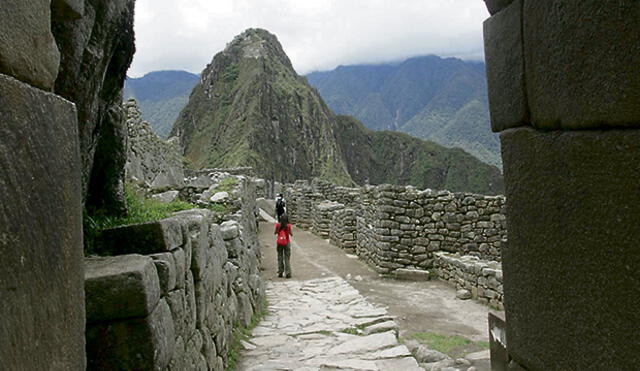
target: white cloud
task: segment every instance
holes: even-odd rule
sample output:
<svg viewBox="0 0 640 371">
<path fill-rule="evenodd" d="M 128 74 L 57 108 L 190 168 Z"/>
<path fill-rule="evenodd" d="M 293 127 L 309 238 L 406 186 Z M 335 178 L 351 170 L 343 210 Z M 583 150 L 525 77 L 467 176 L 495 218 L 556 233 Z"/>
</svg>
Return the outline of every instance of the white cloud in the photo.
<svg viewBox="0 0 640 371">
<path fill-rule="evenodd" d="M 371 63 L 394 61 L 418 55 L 434 54 L 474 59 L 483 58 L 482 21 L 489 16 L 482 0 L 136 0 L 136 28 L 137 51 L 129 75 L 138 76 L 154 70 L 181 69 L 199 73 L 217 52 L 221 51 L 234 36 L 251 27 L 263 28 L 277 35 L 298 73 L 303 74 L 316 70 L 328 70 L 342 64 Z"/>
</svg>

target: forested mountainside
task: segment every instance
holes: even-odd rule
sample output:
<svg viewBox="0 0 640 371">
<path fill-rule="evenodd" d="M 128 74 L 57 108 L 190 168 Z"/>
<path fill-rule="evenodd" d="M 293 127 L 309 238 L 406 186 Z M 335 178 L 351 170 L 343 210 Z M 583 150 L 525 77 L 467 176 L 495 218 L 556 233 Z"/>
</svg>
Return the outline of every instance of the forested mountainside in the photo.
<svg viewBox="0 0 640 371">
<path fill-rule="evenodd" d="M 307 77 L 310 84 L 317 88 L 323 98 L 335 113 L 354 116 L 372 130 L 390 130 L 404 132 L 419 138 L 431 140 L 448 147 L 460 147 L 487 163 L 501 166 L 499 139 L 490 129 L 487 92 L 484 64 L 479 62 L 468 62 L 453 58 L 444 59 L 436 56 L 414 57 L 401 63 L 389 64 L 341 66 L 331 71 L 310 73 Z"/>
<path fill-rule="evenodd" d="M 185 71 L 156 71 L 147 74 L 139 78 L 127 78 L 125 82 L 124 99 L 135 98 L 142 112 L 142 118 L 149 123 L 156 134 L 163 138 L 168 136 L 175 121 L 179 113 L 184 107 L 188 101 L 191 92 L 195 84 L 198 82 L 199 76 Z"/>
</svg>

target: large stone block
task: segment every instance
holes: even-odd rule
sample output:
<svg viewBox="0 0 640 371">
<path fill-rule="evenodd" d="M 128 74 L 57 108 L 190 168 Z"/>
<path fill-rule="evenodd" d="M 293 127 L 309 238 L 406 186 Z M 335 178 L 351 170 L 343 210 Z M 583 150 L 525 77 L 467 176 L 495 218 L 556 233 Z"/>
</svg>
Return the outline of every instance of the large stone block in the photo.
<svg viewBox="0 0 640 371">
<path fill-rule="evenodd" d="M 491 17 L 484 22 L 485 55 L 492 130 L 498 132 L 511 127 L 526 125 L 529 120 L 525 82 L 525 70 L 523 50 L 522 23 L 522 8 L 524 0 L 516 0 L 500 13 Z"/>
<path fill-rule="evenodd" d="M 62 2 L 79 12 L 83 2 L 83 17 L 72 21 L 55 14 L 50 28 L 53 32 L 60 54 L 60 72 L 55 82 L 55 92 L 77 104 L 80 145 L 82 157 L 82 184 L 87 208 L 101 210 L 110 214 L 124 213 L 125 205 L 123 190 L 127 131 L 121 107 L 124 80 L 135 50 L 133 24 L 134 0 L 55 0 L 54 4 Z"/>
<path fill-rule="evenodd" d="M 85 313 L 84 304 L 81 185 L 79 180 L 80 164 L 77 135 L 77 120 L 74 105 L 61 98 L 34 88 L 13 78 L 0 74 L 0 254 L 2 262 L 0 266 L 0 365 L 5 370 L 84 369 L 84 333 Z M 0 8 L 19 5 L 4 1 Z M 3 21 L 12 22 L 2 16 Z"/>
<path fill-rule="evenodd" d="M 501 132 L 503 164 L 507 188 L 507 223 L 509 227 L 509 243 L 503 250 L 504 293 L 509 354 L 526 369 L 546 369 L 551 365 L 556 369 L 635 369 L 640 362 L 637 335 L 640 331 L 640 313 L 637 309 L 640 295 L 640 275 L 637 268 L 640 264 L 640 230 L 637 226 L 640 214 L 640 150 L 640 130 L 625 130 L 557 132 L 541 132 L 528 128 L 518 128 Z"/>
<path fill-rule="evenodd" d="M 640 43 L 640 2 L 624 0 L 607 1 L 595 0 L 525 0 L 523 12 L 523 27 L 527 93 L 533 125 L 538 128 L 551 128 L 576 129 L 614 127 L 640 127 Z"/>
<path fill-rule="evenodd" d="M 173 253 L 161 253 L 159 254 L 155 254 L 150 256 L 154 261 L 159 278 L 159 282 L 163 296 L 167 295 L 171 291 L 176 287 L 177 272 L 175 259 Z"/>
<path fill-rule="evenodd" d="M 73 20 L 81 18 L 84 13 L 84 0 L 51 0 L 51 9 L 53 17 L 57 19 L 66 20 Z"/>
<path fill-rule="evenodd" d="M 158 275 L 152 258 L 139 255 L 123 255 L 114 257 L 100 258 L 85 258 L 85 275 L 86 309 L 88 323 L 147 316 L 156 306 L 160 297 L 160 288 Z"/>
<path fill-rule="evenodd" d="M 37 87 L 48 91 L 52 90 L 58 72 L 60 61 L 60 54 L 51 31 L 51 18 L 50 1 L 40 0 L 23 0 L 19 1 L 0 1 L 0 72 L 14 77 Z"/>
<path fill-rule="evenodd" d="M 95 252 L 99 254 L 106 254 L 111 255 L 132 253 L 147 254 L 151 254 L 167 252 L 179 247 L 183 245 L 184 239 L 180 218 L 167 218 L 159 221 L 123 226 L 104 230 L 95 244 Z"/>
<path fill-rule="evenodd" d="M 168 304 L 163 298 L 152 313 L 147 317 L 107 323 L 102 322 L 87 326 L 87 357 L 88 369 L 93 370 L 165 370 L 171 360 L 176 345 L 176 335 L 173 321 Z"/>
</svg>

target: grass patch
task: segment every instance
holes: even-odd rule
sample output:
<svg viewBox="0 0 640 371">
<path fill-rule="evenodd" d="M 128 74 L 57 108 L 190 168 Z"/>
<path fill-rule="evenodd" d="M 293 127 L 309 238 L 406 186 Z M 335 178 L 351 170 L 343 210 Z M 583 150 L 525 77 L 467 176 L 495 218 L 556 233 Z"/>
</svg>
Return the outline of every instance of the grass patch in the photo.
<svg viewBox="0 0 640 371">
<path fill-rule="evenodd" d="M 128 211 L 126 216 L 115 217 L 107 215 L 101 210 L 91 213 L 85 213 L 83 220 L 84 224 L 85 246 L 85 251 L 87 255 L 92 254 L 95 239 L 99 236 L 102 230 L 125 225 L 141 223 L 159 220 L 169 217 L 174 212 L 196 208 L 196 206 L 187 202 L 177 200 L 170 203 L 162 203 L 152 199 L 145 198 L 137 192 L 132 185 L 125 185 L 125 198 L 127 203 Z"/>
<path fill-rule="evenodd" d="M 260 310 L 253 314 L 249 326 L 245 327 L 237 323 L 234 326 L 231 344 L 228 351 L 227 362 L 225 369 L 225 371 L 233 371 L 237 370 L 237 364 L 239 360 L 242 347 L 241 341 L 248 341 L 251 337 L 251 331 L 255 328 L 268 312 L 268 303 L 265 298 L 263 302 Z"/>
<path fill-rule="evenodd" d="M 364 328 L 368 327 L 364 324 L 360 325 L 357 325 L 353 327 L 348 328 L 341 330 L 340 331 L 340 332 L 349 334 L 361 336 L 363 334 Z"/>
<path fill-rule="evenodd" d="M 176 200 L 170 203 L 164 203 L 141 196 L 130 186 L 125 186 L 125 196 L 128 208 L 128 215 L 123 217 L 110 217 L 99 212 L 90 217 L 96 228 L 100 230 L 130 224 L 141 223 L 163 219 L 168 217 L 174 212 L 196 208 L 196 206 L 187 202 Z"/>
<path fill-rule="evenodd" d="M 409 338 L 416 340 L 423 344 L 429 348 L 448 355 L 453 358 L 460 358 L 467 354 L 487 349 L 489 348 L 489 343 L 484 341 L 473 341 L 458 335 L 444 335 L 427 332 L 418 332 L 410 335 Z"/>
<path fill-rule="evenodd" d="M 237 184 L 237 179 L 234 177 L 228 177 L 224 179 L 216 186 L 216 187 L 214 191 L 217 192 L 230 192 L 234 189 Z"/>
<path fill-rule="evenodd" d="M 227 211 L 227 210 L 226 206 L 220 203 L 212 203 L 206 206 L 210 210 L 214 212 L 221 213 L 226 213 Z"/>
</svg>

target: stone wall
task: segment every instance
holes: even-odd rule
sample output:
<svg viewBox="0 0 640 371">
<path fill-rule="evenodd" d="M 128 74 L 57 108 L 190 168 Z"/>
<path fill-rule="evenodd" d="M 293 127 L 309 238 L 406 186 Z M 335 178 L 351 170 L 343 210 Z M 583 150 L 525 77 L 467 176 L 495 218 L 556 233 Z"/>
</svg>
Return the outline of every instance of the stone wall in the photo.
<svg viewBox="0 0 640 371">
<path fill-rule="evenodd" d="M 345 208 L 334 211 L 332 216 L 331 223 L 332 226 L 329 233 L 330 240 L 332 244 L 343 249 L 347 249 L 355 252 L 357 241 L 356 237 L 357 231 L 356 210 L 351 208 Z"/>
<path fill-rule="evenodd" d="M 340 224 L 339 220 L 332 222 L 333 214 L 345 206 L 335 199 L 347 200 L 349 206 L 356 214 L 358 254 L 384 274 L 399 268 L 430 268 L 433 264 L 433 251 L 446 251 L 463 255 L 473 255 L 486 260 L 501 261 L 501 248 L 506 240 L 506 226 L 504 212 L 505 198 L 501 196 L 488 196 L 444 191 L 418 190 L 411 186 L 381 185 L 335 192 L 341 187 L 331 187 L 325 183 L 318 187 L 316 182 L 299 182 L 288 187 L 285 196 L 288 201 L 291 220 L 300 227 L 312 229 L 323 237 L 329 236 L 327 226 Z M 321 191 L 328 192 L 334 199 L 327 198 Z M 353 223 L 347 219 L 345 223 Z"/>
<path fill-rule="evenodd" d="M 503 252 L 504 286 L 506 317 L 506 342 L 512 369 L 580 369 L 619 370 L 636 369 L 640 363 L 637 334 L 640 330 L 640 313 L 637 309 L 640 292 L 640 277 L 634 267 L 640 266 L 640 229 L 636 227 L 640 213 L 640 193 L 637 188 L 640 177 L 640 34 L 640 1 L 559 0 L 485 0 L 492 16 L 484 22 L 485 53 L 492 129 L 500 134 L 508 205 L 509 245 Z"/>
<path fill-rule="evenodd" d="M 121 227 L 105 231 L 97 249 L 126 255 L 86 258 L 87 326 L 87 355 L 89 369 L 115 369 L 222 370 L 226 366 L 233 329 L 236 324 L 247 326 L 255 313 L 264 309 L 264 285 L 259 275 L 260 253 L 256 232 L 255 205 L 255 183 L 241 176 L 239 195 L 241 208 L 221 224 L 215 224 L 210 210 L 198 209 L 178 213 L 173 217 L 153 223 Z"/>
<path fill-rule="evenodd" d="M 503 301 L 502 267 L 500 263 L 493 261 L 483 261 L 474 256 L 461 256 L 444 252 L 436 252 L 433 269 L 439 279 L 449 282 L 459 290 L 466 290 L 471 297 L 500 310 L 504 310 Z"/>
<path fill-rule="evenodd" d="M 3 256 L 0 273 L 0 368 L 8 370 L 84 370 L 85 363 L 84 325 L 85 321 L 83 271 L 81 163 L 80 159 L 76 110 L 73 104 L 55 95 L 36 88 L 6 75 L 0 74 L 0 252 Z M 0 15 L 7 3 L 0 2 Z M 0 59 L 6 55 L 0 45 Z M 4 30 L 0 17 L 0 34 Z"/>
<path fill-rule="evenodd" d="M 410 186 L 384 185 L 355 188 L 336 187 L 326 182 L 315 180 L 297 182 L 286 187 L 285 197 L 288 201 L 291 221 L 299 227 L 307 228 L 322 238 L 328 238 L 338 247 L 351 249 L 379 273 L 393 275 L 404 271 L 434 269 L 440 278 L 455 285 L 460 289 L 467 289 L 474 298 L 498 308 L 502 307 L 502 290 L 501 253 L 507 237 L 505 217 L 505 198 L 501 196 L 488 196 L 465 193 L 453 193 L 446 191 L 418 190 Z M 346 201 L 348 207 L 338 201 Z"/>
<path fill-rule="evenodd" d="M 323 238 L 328 239 L 331 231 L 333 228 L 333 215 L 340 210 L 344 209 L 344 205 L 336 202 L 328 201 L 324 201 L 314 205 L 313 212 L 313 223 L 311 228 L 315 234 Z"/>
<path fill-rule="evenodd" d="M 126 112 L 126 120 L 128 133 L 127 148 L 127 159 L 125 167 L 125 173 L 127 179 L 150 188 L 180 187 L 185 184 L 184 166 L 178 143 L 174 141 L 165 141 L 158 137 L 153 131 L 148 123 L 142 120 L 141 113 L 135 100 L 131 99 L 122 104 Z"/>
</svg>

